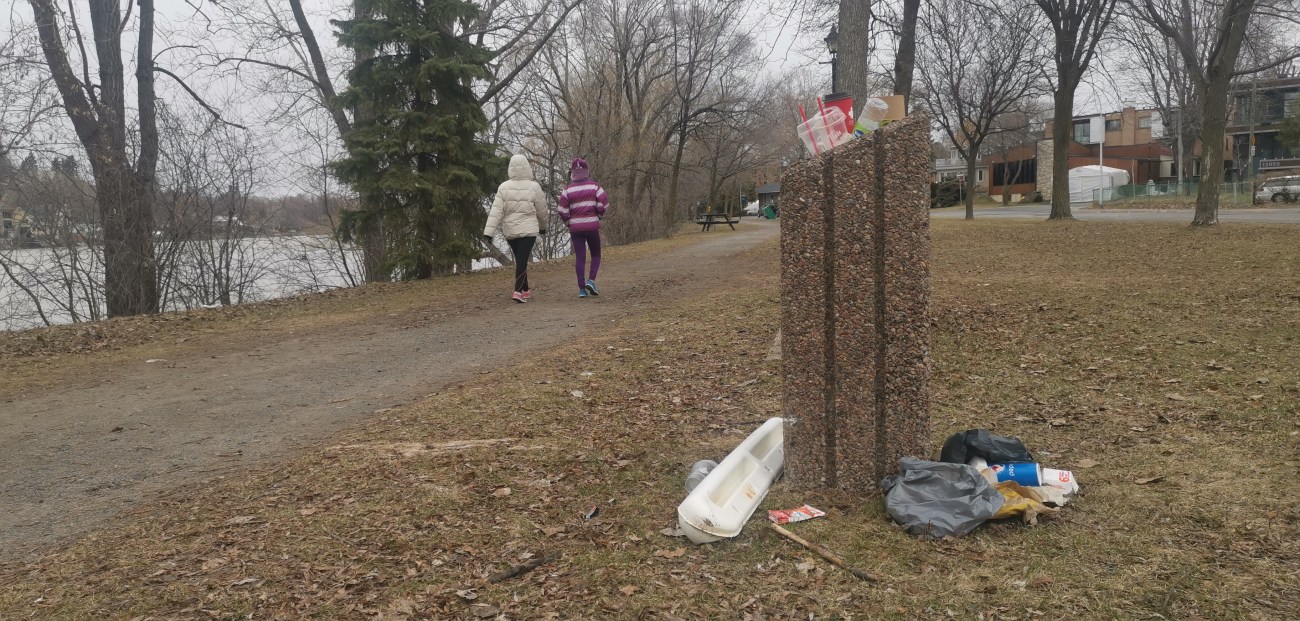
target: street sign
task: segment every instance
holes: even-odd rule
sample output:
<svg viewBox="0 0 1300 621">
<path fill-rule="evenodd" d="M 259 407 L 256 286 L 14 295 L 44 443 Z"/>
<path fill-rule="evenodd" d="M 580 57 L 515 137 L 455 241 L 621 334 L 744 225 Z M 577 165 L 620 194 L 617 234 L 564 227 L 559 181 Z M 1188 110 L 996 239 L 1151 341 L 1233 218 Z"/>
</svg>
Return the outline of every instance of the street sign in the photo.
<svg viewBox="0 0 1300 621">
<path fill-rule="evenodd" d="M 1102 115 L 1089 118 L 1090 125 L 1089 130 L 1089 136 L 1092 143 L 1101 144 L 1105 143 L 1105 117 Z"/>
</svg>

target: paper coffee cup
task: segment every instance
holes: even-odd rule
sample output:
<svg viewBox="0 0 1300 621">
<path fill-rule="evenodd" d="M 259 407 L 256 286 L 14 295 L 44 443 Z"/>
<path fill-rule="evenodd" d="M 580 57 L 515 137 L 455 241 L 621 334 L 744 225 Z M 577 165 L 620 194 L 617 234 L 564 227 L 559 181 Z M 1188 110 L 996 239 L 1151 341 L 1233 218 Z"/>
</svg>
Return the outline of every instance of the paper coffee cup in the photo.
<svg viewBox="0 0 1300 621">
<path fill-rule="evenodd" d="M 1023 486 L 1034 487 L 1041 485 L 1041 467 L 1036 463 L 1009 463 L 1007 464 L 993 464 L 989 466 L 996 476 L 999 482 L 1008 481 L 1013 481 Z"/>
</svg>

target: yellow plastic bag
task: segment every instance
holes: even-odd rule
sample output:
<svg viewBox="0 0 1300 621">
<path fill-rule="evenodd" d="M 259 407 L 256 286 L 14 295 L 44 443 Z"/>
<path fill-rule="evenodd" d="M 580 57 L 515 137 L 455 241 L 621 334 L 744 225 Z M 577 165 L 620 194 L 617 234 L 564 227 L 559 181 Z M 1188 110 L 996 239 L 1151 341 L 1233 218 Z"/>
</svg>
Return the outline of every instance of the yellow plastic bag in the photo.
<svg viewBox="0 0 1300 621">
<path fill-rule="evenodd" d="M 1013 481 L 1004 481 L 996 484 L 996 488 L 1004 498 L 1004 504 L 990 519 L 994 520 L 1010 518 L 1019 515 L 1027 525 L 1035 525 L 1039 516 L 1052 517 L 1058 513 L 1059 509 L 1046 506 L 1042 498 L 1031 489 L 1023 486 Z"/>
</svg>

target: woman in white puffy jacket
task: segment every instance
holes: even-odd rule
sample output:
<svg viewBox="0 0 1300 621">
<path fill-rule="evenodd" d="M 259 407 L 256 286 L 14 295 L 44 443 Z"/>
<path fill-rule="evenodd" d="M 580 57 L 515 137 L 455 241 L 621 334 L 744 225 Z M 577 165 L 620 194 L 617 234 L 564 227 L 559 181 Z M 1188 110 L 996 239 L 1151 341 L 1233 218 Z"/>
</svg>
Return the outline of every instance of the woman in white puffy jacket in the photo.
<svg viewBox="0 0 1300 621">
<path fill-rule="evenodd" d="M 532 297 L 528 282 L 527 269 L 537 235 L 546 233 L 548 209 L 546 197 L 539 184 L 535 181 L 531 165 L 525 156 L 517 154 L 512 156 L 508 168 L 509 178 L 500 185 L 490 211 L 484 233 L 486 237 L 493 238 L 499 230 L 512 250 L 516 269 L 515 285 L 512 299 L 518 303 L 523 303 Z"/>
</svg>

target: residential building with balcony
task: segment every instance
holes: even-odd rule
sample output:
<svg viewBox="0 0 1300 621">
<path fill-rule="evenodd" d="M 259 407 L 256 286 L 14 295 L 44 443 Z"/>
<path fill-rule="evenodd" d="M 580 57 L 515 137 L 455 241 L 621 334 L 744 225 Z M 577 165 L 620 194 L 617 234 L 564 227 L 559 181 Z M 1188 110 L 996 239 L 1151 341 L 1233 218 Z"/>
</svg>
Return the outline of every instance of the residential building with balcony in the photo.
<svg viewBox="0 0 1300 621">
<path fill-rule="evenodd" d="M 1284 118 L 1300 117 L 1300 77 L 1266 80 L 1244 81 L 1235 85 L 1232 94 L 1229 124 L 1226 130 L 1231 146 L 1229 170 L 1235 172 L 1234 179 L 1264 178 L 1300 174 L 1300 148 L 1289 148 L 1282 144 L 1279 135 Z"/>
</svg>

